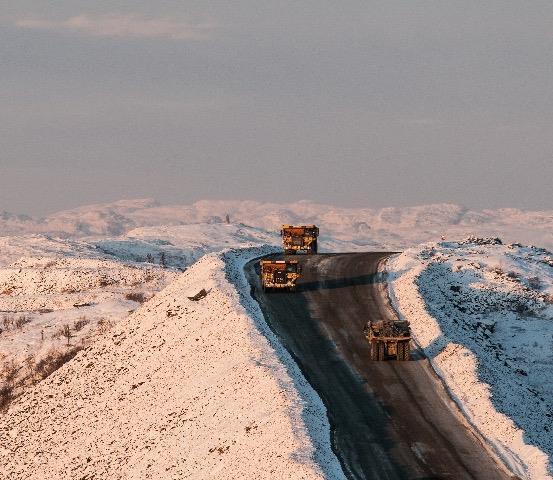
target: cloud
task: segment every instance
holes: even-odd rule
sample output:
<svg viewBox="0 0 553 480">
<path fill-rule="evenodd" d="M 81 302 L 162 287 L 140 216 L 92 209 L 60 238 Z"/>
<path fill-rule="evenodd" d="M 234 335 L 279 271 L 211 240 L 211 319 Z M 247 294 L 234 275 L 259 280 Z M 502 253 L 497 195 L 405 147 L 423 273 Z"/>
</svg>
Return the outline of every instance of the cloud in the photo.
<svg viewBox="0 0 553 480">
<path fill-rule="evenodd" d="M 75 32 L 96 36 L 115 37 L 123 37 L 164 38 L 178 40 L 204 40 L 210 37 L 215 27 L 215 23 L 209 22 L 192 23 L 188 21 L 176 20 L 168 17 L 154 18 L 149 18 L 133 15 L 122 15 L 92 16 L 83 14 L 60 21 L 54 21 L 43 19 L 23 19 L 16 22 L 16 26 L 23 28 Z"/>
</svg>

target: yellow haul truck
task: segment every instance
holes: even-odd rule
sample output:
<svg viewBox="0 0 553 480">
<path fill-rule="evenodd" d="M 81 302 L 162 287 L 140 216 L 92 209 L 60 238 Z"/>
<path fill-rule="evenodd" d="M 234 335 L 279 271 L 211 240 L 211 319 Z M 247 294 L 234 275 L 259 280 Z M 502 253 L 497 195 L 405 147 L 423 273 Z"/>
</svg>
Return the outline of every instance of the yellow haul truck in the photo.
<svg viewBox="0 0 553 480">
<path fill-rule="evenodd" d="M 262 260 L 260 263 L 260 273 L 261 283 L 264 291 L 280 290 L 289 291 L 295 291 L 296 283 L 301 274 L 301 268 L 297 260 Z"/>
<path fill-rule="evenodd" d="M 317 254 L 317 238 L 319 234 L 319 230 L 317 226 L 313 225 L 296 226 L 288 225 L 283 225 L 281 231 L 281 235 L 283 239 L 283 245 L 285 254 L 295 254 L 302 251 L 311 254 Z"/>
<path fill-rule="evenodd" d="M 410 359 L 410 341 L 411 339 L 409 321 L 378 320 L 376 321 L 369 321 L 365 329 L 365 336 L 370 345 L 370 356 L 371 360 L 383 360 L 387 357 L 394 357 L 400 361 L 405 361 Z"/>
</svg>

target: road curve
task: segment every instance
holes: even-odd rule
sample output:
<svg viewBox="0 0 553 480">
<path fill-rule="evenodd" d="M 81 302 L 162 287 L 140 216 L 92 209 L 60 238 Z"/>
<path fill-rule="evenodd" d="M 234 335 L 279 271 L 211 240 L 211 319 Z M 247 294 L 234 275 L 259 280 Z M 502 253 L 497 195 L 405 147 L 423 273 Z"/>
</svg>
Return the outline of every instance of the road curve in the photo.
<svg viewBox="0 0 553 480">
<path fill-rule="evenodd" d="M 504 467 L 496 462 L 471 430 L 433 371 L 427 359 L 417 351 L 410 362 L 372 362 L 368 360 L 368 346 L 363 336 L 363 328 L 369 318 L 395 317 L 389 304 L 383 276 L 377 273 L 378 265 L 389 253 L 354 253 L 293 257 L 301 260 L 304 275 L 296 293 L 262 293 L 256 269 L 257 262 L 250 262 L 246 267 L 246 273 L 268 323 L 298 364 L 306 378 L 325 403 L 332 431 L 333 447 L 348 477 L 352 479 L 392 479 L 411 480 L 452 479 L 513 479 Z"/>
</svg>

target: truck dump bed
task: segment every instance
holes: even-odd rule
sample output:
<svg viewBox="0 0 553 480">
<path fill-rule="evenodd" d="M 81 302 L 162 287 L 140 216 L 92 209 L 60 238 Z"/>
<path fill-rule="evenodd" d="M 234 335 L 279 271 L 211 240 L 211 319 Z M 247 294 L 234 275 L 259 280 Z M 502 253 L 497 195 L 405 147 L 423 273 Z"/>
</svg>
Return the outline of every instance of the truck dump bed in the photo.
<svg viewBox="0 0 553 480">
<path fill-rule="evenodd" d="M 293 225 L 283 225 L 281 231 L 281 235 L 283 239 L 283 247 L 286 254 L 294 254 L 300 252 L 305 252 L 309 254 L 317 254 L 317 238 L 319 234 L 319 230 L 317 226 L 313 225 L 291 226 Z"/>
<path fill-rule="evenodd" d="M 401 339 L 406 337 L 410 337 L 410 332 L 409 323 L 406 321 L 387 321 L 382 320 L 374 322 L 370 322 L 370 327 L 372 331 L 374 336 L 380 338 L 394 338 Z"/>
<path fill-rule="evenodd" d="M 389 356 L 395 356 L 398 361 L 408 360 L 410 356 L 410 342 L 411 338 L 409 322 L 404 321 L 378 320 L 376 321 L 369 321 L 365 329 L 365 334 L 370 346 L 370 354 L 372 360 L 383 360 Z"/>
</svg>

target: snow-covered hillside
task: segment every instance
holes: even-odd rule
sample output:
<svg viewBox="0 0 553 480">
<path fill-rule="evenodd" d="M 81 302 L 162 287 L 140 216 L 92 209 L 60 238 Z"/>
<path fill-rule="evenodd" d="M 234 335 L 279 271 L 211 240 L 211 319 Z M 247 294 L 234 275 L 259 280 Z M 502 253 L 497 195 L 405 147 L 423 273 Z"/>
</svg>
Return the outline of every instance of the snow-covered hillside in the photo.
<svg viewBox="0 0 553 480">
<path fill-rule="evenodd" d="M 101 478 L 112 464 L 118 473 L 113 478 L 168 478 L 190 474 L 213 479 L 229 471 L 234 478 L 255 478 L 260 464 L 273 468 L 276 476 L 292 467 L 303 478 L 340 478 L 341 472 L 328 444 L 330 438 L 323 406 L 265 324 L 250 296 L 240 267 L 246 259 L 280 245 L 280 223 L 319 223 L 322 231 L 321 251 L 393 249 L 414 241 L 462 232 L 518 235 L 517 229 L 544 246 L 551 240 L 551 216 L 545 212 L 470 212 L 452 205 L 380 210 L 348 210 L 301 202 L 292 206 L 237 202 L 200 202 L 188 207 L 161 206 L 149 201 L 127 201 L 64 212 L 39 221 L 24 217 L 0 216 L 3 225 L 18 226 L 25 234 L 0 236 L 0 401 L 6 385 L 16 399 L 0 427 L 0 457 L 8 458 L 9 478 L 79 478 L 92 472 Z M 388 265 L 393 278 L 392 295 L 400 312 L 411 320 L 415 335 L 469 419 L 522 479 L 546 479 L 547 457 L 553 454 L 551 441 L 553 389 L 547 380 L 553 376 L 553 259 L 546 250 L 473 238 L 463 242 L 430 243 L 407 251 Z M 186 297 L 202 288 L 211 289 L 205 299 L 195 304 Z M 173 392 L 174 397 L 158 398 L 158 391 Z M 114 444 L 100 441 L 112 431 Z M 65 236 L 32 232 L 59 231 Z M 191 462 L 182 462 L 183 450 Z"/>
<path fill-rule="evenodd" d="M 553 211 L 536 212 L 507 209 L 472 211 L 458 205 L 442 204 L 411 207 L 374 209 L 368 208 L 342 208 L 303 201 L 290 204 L 279 204 L 248 201 L 200 201 L 190 205 L 162 205 L 150 199 L 124 200 L 107 204 L 91 205 L 56 213 L 40 219 L 6 213 L 0 214 L 0 235 L 16 234 L 45 233 L 74 237 L 102 235 L 116 236 L 125 234 L 136 228 L 163 225 L 183 225 L 201 223 L 223 223 L 228 213 L 232 222 L 246 224 L 276 233 L 282 223 L 315 223 L 321 225 L 322 240 L 344 241 L 366 249 L 400 249 L 426 241 L 437 241 L 444 235 L 449 238 L 461 238 L 471 234 L 483 236 L 500 234 L 509 241 L 518 241 L 553 248 Z"/>
<path fill-rule="evenodd" d="M 94 258 L 100 258 L 95 250 L 95 246 L 83 241 L 66 239 L 39 234 L 30 234 L 28 235 L 12 235 L 0 236 L 0 267 L 3 267 L 18 260 L 23 257 L 55 257 Z"/>
<path fill-rule="evenodd" d="M 231 248 L 244 248 L 263 245 L 278 245 L 281 241 L 279 236 L 261 229 L 240 224 L 212 223 L 200 223 L 191 225 L 173 226 L 143 227 L 131 230 L 124 236 L 98 241 L 94 244 L 105 253 L 111 254 L 123 260 L 133 260 L 137 257 L 142 259 L 149 252 L 156 257 L 164 251 L 169 265 L 174 258 L 178 262 L 184 260 L 186 264 L 191 264 L 205 254 Z"/>
<path fill-rule="evenodd" d="M 179 273 L 153 265 L 125 265 L 119 262 L 89 258 L 59 257 L 23 257 L 0 270 L 0 369 L 13 365 L 18 366 L 17 370 L 0 374 L 0 388 L 4 388 L 5 376 L 11 376 L 12 388 L 2 395 L 14 396 L 39 377 L 31 378 L 29 370 L 49 359 L 56 358 L 80 348 L 94 340 L 98 334 L 119 322 L 144 301 L 175 280 Z"/>
<path fill-rule="evenodd" d="M 418 344 L 422 347 L 469 419 L 520 477 L 536 479 L 553 478 L 547 475 L 548 458 L 553 456 L 553 284 L 553 254 L 543 249 L 516 244 L 502 245 L 497 238 L 472 238 L 459 242 L 433 243 L 410 249 L 389 262 L 388 269 L 391 281 L 391 294 L 400 313 L 410 321 Z"/>
<path fill-rule="evenodd" d="M 242 268 L 244 261 L 272 250 L 256 249 L 241 253 L 213 254 L 205 256 L 170 285 L 94 344 L 89 346 L 14 404 L 0 424 L 1 479 L 126 478 L 249 478 L 293 478 L 343 479 L 340 466 L 330 448 L 329 428 L 324 408 L 291 360 L 277 344 L 248 293 L 249 289 Z M 208 289 L 208 295 L 197 303 L 186 298 L 203 288 Z"/>
<path fill-rule="evenodd" d="M 180 272 L 207 253 L 230 248 L 243 248 L 275 243 L 277 237 L 261 230 L 241 225 L 213 224 L 199 224 L 182 226 L 138 229 L 130 236 L 99 238 L 90 241 L 62 239 L 39 235 L 0 237 L 0 369 L 11 362 L 39 364 L 49 358 L 57 357 L 93 341 L 99 333 L 116 324 L 125 318 L 145 300 L 150 298 L 177 278 Z M 12 382 L 18 386 L 11 392 L 16 395 L 27 385 L 28 369 L 20 368 Z M 0 388 L 3 376 L 0 371 Z"/>
<path fill-rule="evenodd" d="M 251 257 L 271 251 L 280 240 L 277 234 L 239 224 L 216 223 L 191 225 L 137 228 L 127 235 L 72 240 L 40 235 L 2 237 L 4 248 L 0 257 L 0 311 L 5 319 L 0 336 L 0 408 L 12 402 L 0 425 L 0 457 L 4 458 L 0 478 L 80 478 L 87 475 L 115 478 L 169 478 L 193 475 L 197 478 L 263 478 L 267 470 L 283 478 L 291 471 L 300 478 L 342 478 L 341 468 L 330 448 L 330 434 L 324 407 L 264 322 L 256 304 L 251 298 L 241 265 Z M 204 288 L 209 291 L 207 298 L 195 303 L 186 298 Z"/>
</svg>

